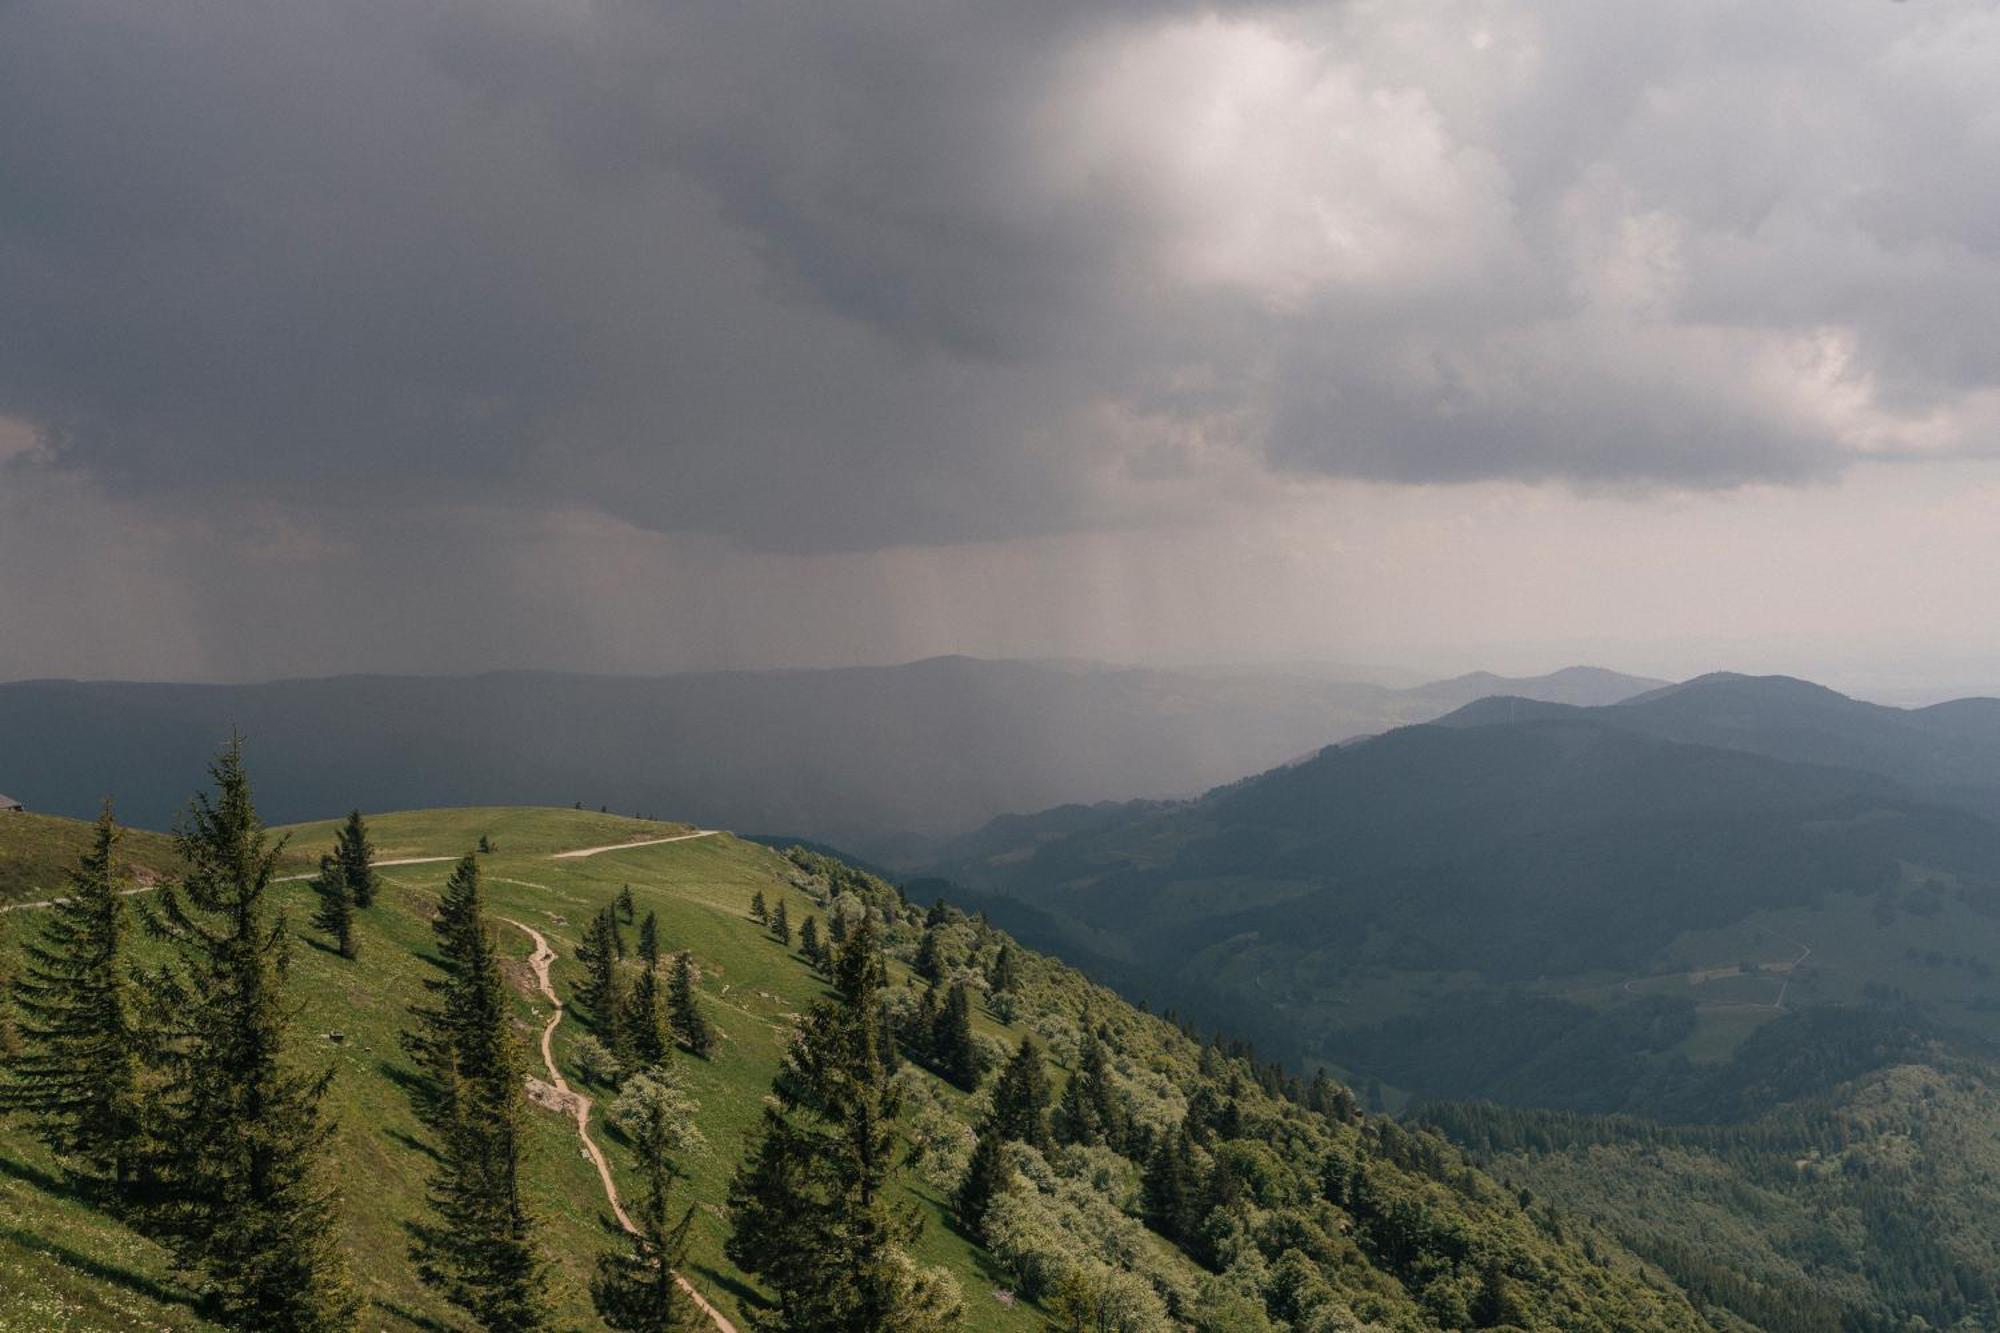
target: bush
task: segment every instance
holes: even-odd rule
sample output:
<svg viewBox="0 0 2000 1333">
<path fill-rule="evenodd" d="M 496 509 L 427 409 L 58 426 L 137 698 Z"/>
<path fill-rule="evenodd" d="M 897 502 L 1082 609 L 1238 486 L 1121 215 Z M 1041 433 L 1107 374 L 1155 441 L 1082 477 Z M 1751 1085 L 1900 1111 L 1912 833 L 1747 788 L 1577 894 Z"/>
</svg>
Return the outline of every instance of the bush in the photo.
<svg viewBox="0 0 2000 1333">
<path fill-rule="evenodd" d="M 1193 1308 L 1197 1294 L 1187 1274 L 1163 1253 L 1141 1223 L 1126 1215 L 1096 1184 L 1100 1178 L 1116 1182 L 1121 1173 L 1109 1163 L 1109 1151 L 1069 1151 L 1054 1165 L 1034 1150 L 1018 1143 L 1007 1146 L 1011 1183 L 991 1203 L 983 1221 L 990 1250 L 1015 1277 L 1022 1293 L 1036 1299 L 1057 1292 L 1062 1282 L 1072 1281 L 1072 1297 L 1086 1288 L 1098 1294 L 1092 1298 L 1129 1323 L 1112 1322 L 1105 1327 L 1140 1329 L 1170 1326 L 1145 1322 L 1157 1308 L 1160 1318 Z M 1153 1297 L 1150 1303 L 1128 1294 L 1135 1287 Z M 1109 1287 L 1099 1270 L 1120 1275 Z"/>
<path fill-rule="evenodd" d="M 629 1137 L 637 1137 L 648 1121 L 656 1118 L 666 1125 L 670 1155 L 676 1158 L 701 1152 L 706 1142 L 695 1122 L 699 1106 L 687 1091 L 685 1079 L 675 1065 L 662 1062 L 630 1076 L 608 1111 L 610 1122 Z"/>
<path fill-rule="evenodd" d="M 595 1036 L 587 1033 L 578 1037 L 572 1046 L 571 1063 L 584 1083 L 615 1087 L 623 1075 L 623 1067 L 617 1057 Z"/>
</svg>

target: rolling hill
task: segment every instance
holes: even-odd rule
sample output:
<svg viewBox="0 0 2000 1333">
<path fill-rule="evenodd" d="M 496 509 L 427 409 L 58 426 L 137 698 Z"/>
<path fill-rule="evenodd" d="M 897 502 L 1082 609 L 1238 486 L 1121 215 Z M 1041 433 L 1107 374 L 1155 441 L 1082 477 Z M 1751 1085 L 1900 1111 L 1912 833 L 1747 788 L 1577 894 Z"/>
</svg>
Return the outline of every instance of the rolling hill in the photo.
<svg viewBox="0 0 2000 1333">
<path fill-rule="evenodd" d="M 1010 817 L 953 842 L 932 874 L 980 890 L 995 918 L 1136 993 L 1255 1035 L 1295 1060 L 1323 1064 L 1459 1141 L 1509 1186 L 1593 1218 L 1682 1283 L 1718 1328 L 1865 1332 L 2000 1324 L 1992 1190 L 2000 1155 L 1990 1108 L 2000 1089 L 2000 832 L 1992 817 L 1999 702 L 1975 699 L 1907 711 L 1866 704 L 1799 680 L 1716 675 L 1595 707 L 1513 697 L 1485 697 L 1438 721 L 1339 747 L 1185 802 L 1128 802 Z"/>
<path fill-rule="evenodd" d="M 73 819 L 34 813 L 0 813 L 7 822 L 0 829 L 0 911 L 13 904 L 45 898 L 58 889 L 64 876 L 90 844 L 91 826 Z M 120 847 L 126 879 L 135 886 L 153 882 L 177 869 L 180 861 L 168 836 L 140 829 L 127 830 Z"/>
<path fill-rule="evenodd" d="M 350 677 L 237 686 L 37 681 L 0 685 L 0 783 L 36 810 L 87 818 L 105 791 L 117 793 L 121 816 L 145 827 L 168 828 L 185 801 L 184 774 L 200 769 L 217 737 L 239 728 L 265 757 L 262 798 L 273 819 L 304 819 L 350 803 L 378 810 L 500 802 L 664 813 L 738 829 L 834 841 L 876 859 L 908 861 L 931 837 L 964 831 L 1006 812 L 1115 797 L 1190 795 L 1346 737 L 1434 717 L 1493 689 L 1583 704 L 1647 690 L 1660 683 L 1582 667 L 1539 679 L 1469 679 L 1404 690 L 1278 673 L 1157 671 L 1074 664 L 942 658 L 899 666 L 816 671 L 726 672 L 645 678 L 511 672 L 462 678 Z"/>
<path fill-rule="evenodd" d="M 1009 1177 L 1007 1226 L 989 1222 L 989 1249 L 964 1234 L 946 1207 L 981 1103 L 912 1064 L 901 1075 L 907 1164 L 897 1194 L 926 1221 L 916 1258 L 951 1271 L 964 1294 L 971 1329 L 1044 1328 L 1035 1297 L 1071 1267 L 1120 1296 L 1119 1329 L 1276 1329 L 1286 1322 L 1412 1330 L 1500 1322 L 1581 1330 L 1695 1330 L 1701 1322 L 1670 1282 L 1585 1223 L 1521 1204 L 1437 1138 L 1354 1112 L 1350 1101 L 1182 1033 L 1055 962 L 1016 948 L 1010 1003 L 978 1006 L 974 1035 L 1004 1050 L 1033 1032 L 1053 1056 L 1059 1089 L 1095 1039 L 1138 1142 L 1189 1125 L 1188 1164 L 1212 1175 L 1216 1212 L 1185 1250 L 1138 1222 L 1140 1164 L 1108 1147 L 1061 1149 Z M 752 895 L 791 899 L 795 913 L 872 909 L 887 920 L 895 1001 L 928 929 L 941 958 L 970 978 L 990 972 L 1005 937 L 961 913 L 908 907 L 888 885 L 806 852 L 790 857 L 729 835 L 563 809 L 472 808 L 374 817 L 386 884 L 361 921 L 358 959 L 343 959 L 305 932 L 294 943 L 295 1059 L 332 1068 L 345 1241 L 357 1257 L 369 1328 L 456 1328 L 459 1321 L 413 1273 L 404 1224 L 420 1215 L 427 1151 L 402 1084 L 411 1076 L 396 1037 L 428 971 L 430 908 L 454 855 L 484 837 L 494 849 L 480 861 L 524 1047 L 554 1017 L 527 962 L 540 935 L 555 949 L 555 990 L 569 995 L 582 973 L 573 958 L 581 924 L 628 885 L 639 913 L 657 912 L 665 949 L 689 949 L 700 964 L 702 1000 L 723 1037 L 713 1060 L 680 1057 L 707 1145 L 687 1158 L 684 1192 L 698 1203 L 686 1274 L 734 1327 L 747 1329 L 768 1300 L 723 1254 L 725 1192 L 798 1013 L 827 995 L 823 980 L 745 912 Z M 16 1125 L 0 1120 L 0 1330 L 207 1328 L 158 1250 L 89 1205 Z M 528 1184 L 562 1328 L 594 1327 L 583 1280 L 594 1255 L 611 1243 L 605 1194 L 566 1111 L 535 1112 Z M 578 1066 L 578 1020 L 557 1022 L 552 1055 L 572 1086 L 589 1087 Z M 0 916 L 0 971 L 16 966 L 36 912 Z M 621 1189 L 631 1192 L 629 1155 L 600 1119 L 595 1127 Z M 295 931 L 304 918 L 307 887 L 296 879 L 277 886 Z M 299 861 L 308 861 L 331 825 L 291 829 Z"/>
<path fill-rule="evenodd" d="M 1664 739 L 1744 751 L 1799 762 L 1841 766 L 1884 775 L 1931 799 L 1951 802 L 1988 815 L 2000 810 L 2000 698 L 1965 698 L 1920 708 L 1899 708 L 1856 700 L 1820 685 L 1788 677 L 1716 673 L 1591 707 L 1576 699 L 1527 698 L 1502 689 L 1439 720 L 1443 726 L 1469 726 L 1539 717 L 1582 715 L 1602 724 Z"/>
<path fill-rule="evenodd" d="M 1320 1061 L 1420 1096 L 1493 1096 L 1594 1110 L 1648 1110 L 1676 1070 L 1725 1058 L 1753 1030 L 1804 1004 L 1917 1001 L 1946 1029 L 2000 1039 L 2000 990 L 1986 961 L 2000 945 L 2000 827 L 1961 807 L 1919 794 L 1881 774 L 1660 738 L 1604 720 L 1626 710 L 1538 708 L 1476 726 L 1412 726 L 1180 802 L 1107 806 L 1001 821 L 957 843 L 931 874 L 979 894 L 998 920 L 1135 991 L 1254 1035 L 1300 1061 Z"/>
</svg>

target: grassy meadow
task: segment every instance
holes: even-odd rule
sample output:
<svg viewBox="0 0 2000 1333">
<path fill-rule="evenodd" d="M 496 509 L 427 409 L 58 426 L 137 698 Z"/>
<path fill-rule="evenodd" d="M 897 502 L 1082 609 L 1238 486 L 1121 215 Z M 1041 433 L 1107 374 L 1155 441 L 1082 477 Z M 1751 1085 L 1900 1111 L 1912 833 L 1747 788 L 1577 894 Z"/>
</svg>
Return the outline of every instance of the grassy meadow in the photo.
<svg viewBox="0 0 2000 1333">
<path fill-rule="evenodd" d="M 471 808 L 378 816 L 369 823 L 380 860 L 461 854 L 485 835 L 496 850 L 481 858 L 493 926 L 507 955 L 521 1035 L 529 1043 L 549 1018 L 527 963 L 530 937 L 499 919 L 511 918 L 542 931 L 559 954 L 552 981 L 566 998 L 582 975 L 573 950 L 589 916 L 629 883 L 640 917 L 657 912 L 663 950 L 691 950 L 701 965 L 703 997 L 722 1039 L 712 1061 L 679 1057 L 700 1107 L 705 1149 L 686 1162 L 685 1197 L 701 1204 L 685 1271 L 739 1328 L 763 1298 L 724 1257 L 721 1205 L 778 1063 L 789 1019 L 824 992 L 816 977 L 746 915 L 752 893 L 790 897 L 795 926 L 811 908 L 794 886 L 795 869 L 773 850 L 723 834 L 562 860 L 552 852 L 687 833 L 689 828 L 571 810 Z M 329 1106 L 340 1122 L 337 1160 L 357 1281 L 367 1298 L 363 1328 L 388 1330 L 456 1328 L 463 1322 L 418 1282 L 407 1256 L 406 1222 L 421 1216 L 428 1158 L 403 1085 L 410 1067 L 396 1038 L 430 971 L 428 912 L 452 865 L 438 862 L 385 868 L 382 895 L 359 918 L 359 957 L 343 961 L 305 929 L 312 901 L 305 882 L 286 882 L 275 890 L 297 936 L 292 956 L 298 1058 L 337 1067 Z M 53 1163 L 19 1128 L 0 1120 L 0 1330 L 10 1333 L 65 1329 L 203 1328 L 157 1249 L 66 1192 Z M 585 1282 L 594 1255 L 616 1242 L 599 1183 L 565 1116 L 535 1109 L 536 1140 L 528 1180 L 552 1268 L 551 1288 L 562 1328 L 597 1328 Z M 1043 1319 L 1025 1304 L 1009 1309 L 990 1294 L 1010 1284 L 949 1224 L 937 1194 L 910 1172 L 904 1186 L 927 1220 L 918 1258 L 951 1267 L 963 1284 L 970 1327 L 999 1330 L 1041 1328 Z M 38 914 L 22 910 L 0 916 L 0 973 L 11 973 Z M 40 836 L 35 846 L 28 890 L 56 885 L 70 842 Z M 629 1153 L 603 1119 L 608 1091 L 594 1087 L 593 1131 L 630 1192 Z M 332 840 L 332 821 L 289 829 L 288 861 L 309 866 Z M 572 1015 L 558 1028 L 554 1049 L 572 1086 L 585 1086 L 569 1060 L 584 1026 Z M 981 1011 L 977 1030 L 1015 1042 L 1020 1037 Z M 125 846 L 151 849 L 152 840 L 134 835 Z"/>
</svg>

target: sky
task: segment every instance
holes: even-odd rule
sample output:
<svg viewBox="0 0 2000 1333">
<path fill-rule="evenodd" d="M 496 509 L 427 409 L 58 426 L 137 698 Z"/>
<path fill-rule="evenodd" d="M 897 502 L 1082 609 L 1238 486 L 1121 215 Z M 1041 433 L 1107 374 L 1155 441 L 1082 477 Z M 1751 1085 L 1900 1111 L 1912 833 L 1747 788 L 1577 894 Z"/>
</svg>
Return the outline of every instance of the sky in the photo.
<svg viewBox="0 0 2000 1333">
<path fill-rule="evenodd" d="M 2000 7 L 1987 0 L 1275 3 L 629 0 L 0 0 L 0 675 L 192 679 L 532 667 L 628 672 L 888 662 L 947 652 L 1165 663 L 1347 663 L 1430 672 L 1543 670 L 1580 660 L 1673 677 L 1714 668 L 1791 671 L 1882 695 L 2000 687 L 2000 59 Z"/>
</svg>

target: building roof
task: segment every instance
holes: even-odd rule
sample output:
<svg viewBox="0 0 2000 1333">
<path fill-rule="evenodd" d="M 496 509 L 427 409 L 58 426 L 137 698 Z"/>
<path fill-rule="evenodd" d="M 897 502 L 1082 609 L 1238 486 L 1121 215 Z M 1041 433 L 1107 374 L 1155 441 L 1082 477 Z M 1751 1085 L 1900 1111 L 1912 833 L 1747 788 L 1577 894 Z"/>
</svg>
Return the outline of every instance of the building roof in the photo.
<svg viewBox="0 0 2000 1333">
<path fill-rule="evenodd" d="M 18 809 L 23 808 L 22 803 L 4 794 L 0 794 L 0 809 Z"/>
</svg>

